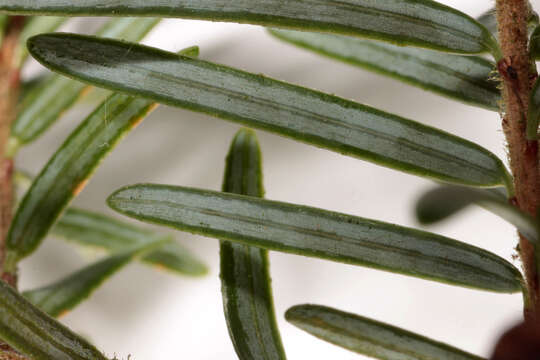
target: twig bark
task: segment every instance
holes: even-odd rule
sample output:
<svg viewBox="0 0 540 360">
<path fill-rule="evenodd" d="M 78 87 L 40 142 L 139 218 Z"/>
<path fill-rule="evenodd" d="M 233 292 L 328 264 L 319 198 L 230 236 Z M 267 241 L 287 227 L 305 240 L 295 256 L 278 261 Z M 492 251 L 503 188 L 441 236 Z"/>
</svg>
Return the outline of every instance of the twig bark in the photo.
<svg viewBox="0 0 540 360">
<path fill-rule="evenodd" d="M 11 348 L 10 346 L 2 342 L 0 342 L 0 360 L 28 360 L 28 358 L 27 358 Z"/>
<path fill-rule="evenodd" d="M 540 179 L 538 159 L 538 141 L 528 141 L 526 137 L 526 126 L 529 95 L 533 84 L 537 77 L 535 66 L 530 66 L 528 43 L 527 22 L 530 10 L 527 0 L 497 0 L 497 17 L 500 41 L 503 58 L 499 63 L 498 67 L 503 79 L 504 112 L 503 119 L 503 129 L 507 140 L 511 169 L 514 177 L 515 195 L 513 203 L 522 210 L 536 217 L 536 213 L 540 200 Z M 520 235 L 519 253 L 523 264 L 529 295 L 529 301 L 525 310 L 526 321 L 538 321 L 540 317 L 540 288 L 534 247 L 524 236 Z"/>
<path fill-rule="evenodd" d="M 2 270 L 5 258 L 6 238 L 12 218 L 13 194 L 12 178 L 13 176 L 13 159 L 6 157 L 4 153 L 9 136 L 11 123 L 15 114 L 20 80 L 20 72 L 17 64 L 14 63 L 14 54 L 23 25 L 24 21 L 24 17 L 12 17 L 8 23 L 5 35 L 0 50 L 0 268 Z M 16 273 L 2 271 L 1 278 L 12 286 L 16 286 Z"/>
<path fill-rule="evenodd" d="M 16 272 L 7 272 L 3 271 L 6 252 L 6 241 L 7 235 L 12 218 L 13 196 L 13 186 L 12 182 L 13 174 L 13 159 L 5 156 L 5 151 L 10 132 L 11 123 L 15 115 L 18 93 L 20 82 L 20 71 L 18 65 L 14 63 L 14 55 L 24 23 L 24 17 L 10 17 L 0 51 L 0 274 L 1 279 L 15 288 L 17 284 L 17 276 Z M 0 360 L 27 360 L 27 358 L 20 354 L 4 343 L 0 343 Z"/>
</svg>

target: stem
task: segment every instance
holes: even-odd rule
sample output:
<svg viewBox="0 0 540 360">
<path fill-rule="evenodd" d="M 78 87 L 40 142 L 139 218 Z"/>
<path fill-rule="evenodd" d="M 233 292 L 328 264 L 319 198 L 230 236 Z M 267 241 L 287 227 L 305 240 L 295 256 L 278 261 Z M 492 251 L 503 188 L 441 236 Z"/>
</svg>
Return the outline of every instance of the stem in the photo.
<svg viewBox="0 0 540 360">
<path fill-rule="evenodd" d="M 25 17 L 9 17 L 3 41 L 0 48 L 0 276 L 2 280 L 16 288 L 17 282 L 16 268 L 11 271 L 4 271 L 6 256 L 6 241 L 8 232 L 12 219 L 12 211 L 14 198 L 13 189 L 14 162 L 11 156 L 7 155 L 5 151 L 8 142 L 11 124 L 15 114 L 20 83 L 20 68 L 14 61 L 14 54 L 18 44 L 20 34 L 23 28 Z M 20 354 L 5 343 L 0 340 L 0 360 L 28 360 L 28 358 Z"/>
<path fill-rule="evenodd" d="M 17 102 L 19 83 L 20 85 L 20 73 L 19 68 L 13 61 L 14 52 L 18 44 L 19 36 L 24 24 L 24 17 L 10 17 L 0 52 L 0 269 L 2 269 L 4 264 L 6 252 L 6 241 L 7 235 L 12 218 L 13 194 L 12 177 L 13 179 L 13 159 L 6 156 L 4 152 L 9 138 L 10 126 L 15 114 L 15 109 Z M 1 277 L 6 282 L 15 287 L 17 282 L 16 271 L 11 272 L 2 272 Z"/>
<path fill-rule="evenodd" d="M 538 163 L 538 141 L 527 141 L 526 134 L 527 111 L 530 91 L 537 77 L 536 67 L 530 65 L 528 42 L 527 24 L 530 10 L 528 0 L 496 0 L 499 35 L 503 57 L 498 63 L 498 68 L 503 80 L 503 93 L 505 108 L 503 119 L 503 128 L 509 148 L 510 167 L 514 176 L 515 196 L 513 203 L 520 209 L 530 214 L 536 218 L 536 210 L 540 202 L 540 177 Z M 540 288 L 534 247 L 524 236 L 520 234 L 519 252 L 523 265 L 529 297 L 525 310 L 525 321 L 534 322 L 540 320 Z"/>
</svg>

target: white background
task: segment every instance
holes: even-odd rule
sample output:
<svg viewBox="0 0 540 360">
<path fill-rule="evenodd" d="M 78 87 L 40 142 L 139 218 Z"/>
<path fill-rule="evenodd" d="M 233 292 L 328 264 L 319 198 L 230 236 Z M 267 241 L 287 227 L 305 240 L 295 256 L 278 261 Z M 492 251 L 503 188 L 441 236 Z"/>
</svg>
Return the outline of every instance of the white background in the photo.
<svg viewBox="0 0 540 360">
<path fill-rule="evenodd" d="M 276 310 L 285 349 L 290 359 L 358 359 L 362 357 L 314 338 L 284 321 L 283 314 L 290 306 L 302 303 L 323 304 L 397 325 L 483 356 L 489 356 L 493 343 L 505 327 L 520 319 L 522 303 L 520 295 L 502 295 L 464 289 L 363 268 L 272 252 L 271 263 Z M 85 302 L 61 320 L 89 339 L 110 356 L 121 358 L 162 360 L 179 359 L 236 359 L 223 316 L 218 271 L 218 240 L 176 232 L 177 238 L 210 266 L 207 277 L 195 279 L 156 271 L 134 263 L 112 278 Z M 172 51 L 194 44 L 200 45 L 202 58 L 332 93 L 444 129 L 480 144 L 506 160 L 504 143 L 497 114 L 451 101 L 390 79 L 321 57 L 280 42 L 257 26 L 166 19 L 144 42 Z M 413 215 L 413 204 L 422 192 L 434 186 L 431 182 L 263 132 L 257 131 L 263 151 L 266 198 L 308 205 L 409 226 L 419 226 Z M 113 213 L 104 206 L 106 196 L 122 185 L 140 182 L 153 182 L 220 189 L 225 155 L 237 125 L 203 115 L 162 106 L 120 144 L 101 166 L 74 204 L 80 207 Z M 511 261 L 517 239 L 513 228 L 490 214 L 477 209 L 469 209 L 444 223 L 428 229 L 489 250 Z M 89 254 L 50 237 L 36 254 L 21 264 L 21 288 L 26 289 L 49 283 L 95 259 L 96 254 Z M 18 156 L 16 165 L 36 173 L 91 108 L 89 102 L 68 114 L 51 130 Z M 442 1 L 475 17 L 493 5 L 493 1 Z M 67 29 L 87 33 L 96 26 L 96 19 L 84 19 L 71 24 Z"/>
</svg>

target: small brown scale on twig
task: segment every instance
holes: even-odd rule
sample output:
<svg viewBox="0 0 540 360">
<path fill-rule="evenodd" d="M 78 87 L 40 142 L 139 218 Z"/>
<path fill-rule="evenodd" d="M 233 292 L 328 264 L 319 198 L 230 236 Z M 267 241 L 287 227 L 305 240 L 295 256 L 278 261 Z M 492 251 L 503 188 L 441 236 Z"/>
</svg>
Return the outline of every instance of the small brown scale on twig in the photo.
<svg viewBox="0 0 540 360">
<path fill-rule="evenodd" d="M 540 327 L 533 324 L 522 323 L 513 327 L 504 333 L 499 340 L 490 360 L 532 360 L 540 358 Z"/>
<path fill-rule="evenodd" d="M 524 102 L 521 98 L 519 87 L 520 87 L 518 74 L 515 68 L 513 68 L 509 59 L 503 58 L 497 64 L 497 68 L 503 80 L 506 84 L 510 86 L 515 97 L 518 101 L 519 107 L 522 112 L 522 116 L 525 120 L 526 117 L 523 111 L 525 108 Z"/>
</svg>

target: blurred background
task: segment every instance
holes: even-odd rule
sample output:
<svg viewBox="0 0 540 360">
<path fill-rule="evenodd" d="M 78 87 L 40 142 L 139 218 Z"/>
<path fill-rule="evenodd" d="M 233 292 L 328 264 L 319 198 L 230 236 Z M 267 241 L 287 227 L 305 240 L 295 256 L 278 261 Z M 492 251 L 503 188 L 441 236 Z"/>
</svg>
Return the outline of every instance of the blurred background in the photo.
<svg viewBox="0 0 540 360">
<path fill-rule="evenodd" d="M 316 303 L 363 315 L 408 329 L 483 356 L 489 356 L 494 342 L 504 329 L 520 319 L 522 312 L 521 295 L 503 295 L 465 289 L 359 267 L 271 252 L 271 269 L 276 311 L 285 348 L 290 359 L 363 359 L 358 355 L 318 340 L 285 322 L 283 315 L 288 307 L 302 303 Z M 218 240 L 176 232 L 176 239 L 202 258 L 211 270 L 204 278 L 181 277 L 134 263 L 116 275 L 76 309 L 62 318 L 64 323 L 89 339 L 108 355 L 137 360 L 203 359 L 237 359 L 224 320 L 220 291 Z M 440 128 L 478 143 L 507 161 L 499 115 L 495 113 L 458 103 L 378 75 L 310 53 L 279 41 L 257 26 L 170 19 L 162 22 L 143 43 L 173 51 L 192 45 L 200 45 L 201 58 L 331 93 Z M 264 180 L 267 198 L 313 206 L 418 228 L 413 211 L 415 201 L 424 191 L 434 186 L 432 182 L 270 134 L 257 131 L 264 156 Z M 103 163 L 73 205 L 113 214 L 104 204 L 105 197 L 120 186 L 141 182 L 167 183 L 218 190 L 221 186 L 225 155 L 238 125 L 204 115 L 165 106 L 161 106 L 129 135 Z M 477 208 L 471 208 L 430 230 L 489 250 L 520 266 L 511 258 L 518 238 L 512 227 L 490 214 Z M 79 268 L 97 256 L 50 237 L 36 254 L 23 262 L 21 268 L 21 288 L 25 290 L 46 284 Z M 95 105 L 87 100 L 68 114 L 39 140 L 21 152 L 17 159 L 18 167 L 36 174 L 66 137 Z M 494 5 L 493 1 L 446 0 L 442 2 L 476 17 Z M 89 33 L 105 20 L 83 18 L 69 22 L 62 30 Z M 34 62 L 24 72 L 28 75 L 44 70 Z M 540 8 L 540 1 L 532 2 Z"/>
</svg>

